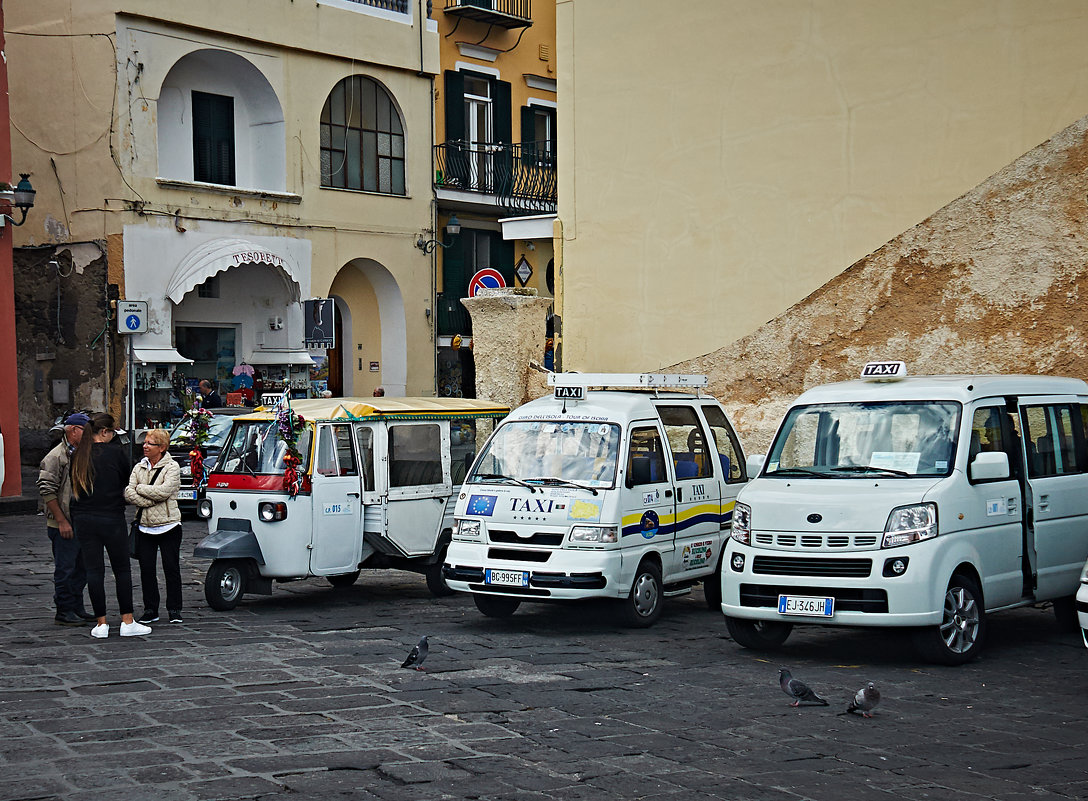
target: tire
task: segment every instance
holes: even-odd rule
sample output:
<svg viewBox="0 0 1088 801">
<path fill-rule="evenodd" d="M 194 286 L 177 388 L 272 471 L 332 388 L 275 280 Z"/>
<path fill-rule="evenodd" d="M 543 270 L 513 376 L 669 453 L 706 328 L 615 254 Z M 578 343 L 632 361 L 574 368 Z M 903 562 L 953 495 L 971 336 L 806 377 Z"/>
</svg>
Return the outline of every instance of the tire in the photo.
<svg viewBox="0 0 1088 801">
<path fill-rule="evenodd" d="M 204 586 L 206 600 L 210 607 L 217 611 L 229 611 L 235 608 L 245 592 L 246 578 L 246 568 L 243 562 L 228 560 L 219 560 L 213 562 L 206 575 Z"/>
<path fill-rule="evenodd" d="M 794 624 L 781 622 L 739 619 L 726 616 L 727 628 L 731 637 L 737 644 L 749 649 L 759 651 L 768 651 L 777 649 L 786 641 L 792 630 Z"/>
<path fill-rule="evenodd" d="M 1074 633 L 1080 630 L 1079 622 L 1076 607 L 1076 595 L 1071 595 L 1053 600 L 1053 610 L 1058 628 L 1064 633 Z"/>
<path fill-rule="evenodd" d="M 519 600 L 508 597 L 473 593 L 473 599 L 478 609 L 483 615 L 493 618 L 507 618 L 514 614 L 520 604 Z"/>
<path fill-rule="evenodd" d="M 359 569 L 350 573 L 326 576 L 327 580 L 332 587 L 340 589 L 343 588 L 348 588 L 354 585 L 360 574 Z"/>
<path fill-rule="evenodd" d="M 721 612 L 722 592 L 722 573 L 724 556 L 724 552 L 719 557 L 716 569 L 714 573 L 703 581 L 703 589 L 704 597 L 707 607 L 711 611 L 716 611 Z"/>
<path fill-rule="evenodd" d="M 435 563 L 427 566 L 424 571 L 428 589 L 434 597 L 445 597 L 454 594 L 454 590 L 448 586 L 443 575 L 443 566 L 450 542 L 446 542 L 440 547 Z"/>
<path fill-rule="evenodd" d="M 636 571 L 628 597 L 620 601 L 620 618 L 624 625 L 634 628 L 648 628 L 656 622 L 662 612 L 663 592 L 661 570 L 655 562 L 646 560 L 641 563 Z"/>
<path fill-rule="evenodd" d="M 964 664 L 978 657 L 985 637 L 986 623 L 982 594 L 977 584 L 971 578 L 955 574 L 950 581 L 944 597 L 942 622 L 938 625 L 920 629 L 914 633 L 914 645 L 921 656 L 926 660 L 934 663 L 952 666 Z"/>
</svg>

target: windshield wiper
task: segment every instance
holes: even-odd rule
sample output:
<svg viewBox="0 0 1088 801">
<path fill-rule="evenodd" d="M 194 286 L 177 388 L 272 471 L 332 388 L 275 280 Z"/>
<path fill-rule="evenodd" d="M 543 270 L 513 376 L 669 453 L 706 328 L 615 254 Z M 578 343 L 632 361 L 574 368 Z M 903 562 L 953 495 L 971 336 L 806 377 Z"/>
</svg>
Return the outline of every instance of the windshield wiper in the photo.
<svg viewBox="0 0 1088 801">
<path fill-rule="evenodd" d="M 878 473 L 894 475 L 904 477 L 911 477 L 912 474 L 901 470 L 889 468 L 864 465 L 848 465 L 831 468 L 833 471 L 840 472 L 863 473 Z"/>
<path fill-rule="evenodd" d="M 789 467 L 787 468 L 780 468 L 765 474 L 769 476 L 790 475 L 797 475 L 818 478 L 831 478 L 827 474 L 812 469 L 797 467 Z"/>
<path fill-rule="evenodd" d="M 474 474 L 473 479 L 496 480 L 502 480 L 511 482 L 526 488 L 530 489 L 531 493 L 535 493 L 539 488 L 533 486 L 519 479 L 502 474 L 492 473 L 486 473 L 482 474 Z"/>
<path fill-rule="evenodd" d="M 538 478 L 527 479 L 530 481 L 538 481 L 544 484 L 555 486 L 567 486 L 589 491 L 595 496 L 599 494 L 595 488 L 572 481 L 554 477 L 540 477 Z"/>
</svg>

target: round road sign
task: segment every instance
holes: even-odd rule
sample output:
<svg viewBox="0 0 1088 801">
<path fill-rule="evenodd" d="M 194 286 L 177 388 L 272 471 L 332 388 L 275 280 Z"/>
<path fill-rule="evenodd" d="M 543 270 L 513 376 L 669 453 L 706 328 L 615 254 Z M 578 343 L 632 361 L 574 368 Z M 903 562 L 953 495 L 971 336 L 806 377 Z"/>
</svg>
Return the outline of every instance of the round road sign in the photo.
<svg viewBox="0 0 1088 801">
<path fill-rule="evenodd" d="M 506 286 L 504 279 L 500 272 L 492 268 L 485 268 L 478 271 L 471 279 L 468 286 L 468 291 L 469 297 L 476 297 L 481 289 L 491 289 L 502 288 Z"/>
</svg>

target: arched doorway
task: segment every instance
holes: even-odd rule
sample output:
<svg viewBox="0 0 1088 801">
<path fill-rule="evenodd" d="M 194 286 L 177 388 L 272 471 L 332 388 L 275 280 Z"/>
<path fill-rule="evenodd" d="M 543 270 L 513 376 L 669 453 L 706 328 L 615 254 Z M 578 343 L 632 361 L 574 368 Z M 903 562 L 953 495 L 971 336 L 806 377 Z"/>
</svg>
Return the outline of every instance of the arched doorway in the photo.
<svg viewBox="0 0 1088 801">
<path fill-rule="evenodd" d="M 383 386 L 388 396 L 404 396 L 407 384 L 407 329 L 402 294 L 395 278 L 384 266 L 371 259 L 360 258 L 348 262 L 337 274 L 329 290 L 329 296 L 335 299 L 338 323 L 337 346 L 328 352 L 330 372 L 330 389 L 334 394 L 333 372 L 338 369 L 343 395 L 369 396 L 376 386 Z"/>
</svg>

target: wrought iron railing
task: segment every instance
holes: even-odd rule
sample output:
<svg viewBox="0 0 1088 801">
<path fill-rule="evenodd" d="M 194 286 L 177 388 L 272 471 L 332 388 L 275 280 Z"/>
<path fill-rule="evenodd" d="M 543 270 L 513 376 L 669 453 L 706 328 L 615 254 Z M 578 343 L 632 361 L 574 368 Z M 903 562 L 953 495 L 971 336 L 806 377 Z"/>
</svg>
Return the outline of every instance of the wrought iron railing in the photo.
<svg viewBox="0 0 1088 801">
<path fill-rule="evenodd" d="M 531 22 L 531 0 L 445 0 L 445 10 L 454 12 L 475 11 L 479 13 L 482 19 L 486 20 L 488 12 Z"/>
<path fill-rule="evenodd" d="M 435 186 L 439 189 L 453 189 L 496 196 L 496 203 L 511 213 L 546 213 L 555 211 L 557 199 L 556 163 L 554 141 L 525 142 L 511 145 L 475 143 L 453 141 L 435 145 Z"/>
<path fill-rule="evenodd" d="M 409 13 L 409 0 L 346 0 L 350 2 L 382 9 L 402 13 Z"/>
</svg>

